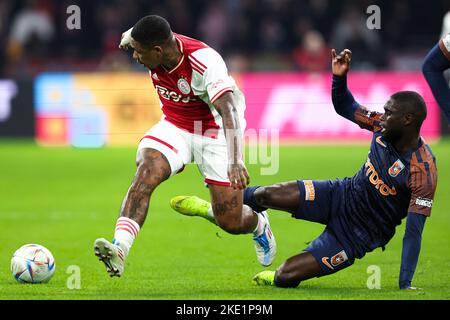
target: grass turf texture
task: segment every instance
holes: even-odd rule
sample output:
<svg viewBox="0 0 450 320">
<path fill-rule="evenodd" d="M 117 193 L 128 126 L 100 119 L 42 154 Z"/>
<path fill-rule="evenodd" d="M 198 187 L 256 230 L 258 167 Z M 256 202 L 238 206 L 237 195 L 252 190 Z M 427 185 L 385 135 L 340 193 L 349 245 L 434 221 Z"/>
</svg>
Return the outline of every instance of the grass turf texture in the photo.
<svg viewBox="0 0 450 320">
<path fill-rule="evenodd" d="M 287 289 L 254 286 L 251 282 L 252 276 L 265 268 L 258 264 L 250 235 L 232 236 L 202 219 L 182 216 L 172 211 L 168 203 L 172 196 L 183 194 L 196 194 L 206 198 L 210 197 L 195 166 L 188 166 L 185 171 L 162 184 L 153 194 L 149 214 L 128 258 L 124 277 L 111 279 L 93 253 L 92 245 L 96 237 L 112 238 L 116 220 L 121 203 L 134 174 L 135 148 L 76 149 L 64 148 L 40 148 L 29 142 L 1 140 L 0 145 L 0 227 L 0 299 L 222 299 L 442 299 L 450 299 L 450 232 L 450 141 L 442 141 L 431 146 L 438 160 L 439 178 L 432 216 L 427 222 L 424 231 L 421 253 L 413 284 L 424 289 L 414 293 L 397 290 L 404 222 L 397 228 L 397 232 L 383 253 L 380 248 L 358 261 L 351 267 L 333 275 L 304 282 L 296 289 Z M 326 179 L 353 175 L 367 159 L 368 143 L 363 146 L 286 146 L 281 148 L 279 172 L 273 176 L 262 176 L 258 165 L 248 165 L 253 184 L 267 184 L 301 178 Z M 16 283 L 9 271 L 11 254 L 24 243 L 39 243 L 50 249 L 56 260 L 56 272 L 50 283 L 42 285 L 27 285 Z M 272 266 L 266 269 L 273 270 L 289 257 L 298 253 L 323 231 L 323 226 L 291 218 L 289 214 L 271 210 L 271 224 L 278 241 L 278 254 Z M 371 265 L 378 265 L 381 271 L 381 290 L 369 290 L 366 285 L 369 274 L 366 269 Z M 81 274 L 81 288 L 72 290 L 66 286 L 71 274 L 66 273 L 70 265 L 80 266 Z"/>
</svg>

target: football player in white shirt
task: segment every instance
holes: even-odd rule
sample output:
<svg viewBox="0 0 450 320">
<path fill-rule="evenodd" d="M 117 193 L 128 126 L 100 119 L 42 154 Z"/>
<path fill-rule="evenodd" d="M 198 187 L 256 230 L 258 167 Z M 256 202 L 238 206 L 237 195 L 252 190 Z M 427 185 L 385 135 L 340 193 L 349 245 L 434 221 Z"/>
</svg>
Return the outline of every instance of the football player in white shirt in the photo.
<svg viewBox="0 0 450 320">
<path fill-rule="evenodd" d="M 124 49 L 133 48 L 133 59 L 148 68 L 154 86 L 159 96 L 163 118 L 145 134 L 139 144 L 137 154 L 137 170 L 133 181 L 123 201 L 112 242 L 100 237 L 94 241 L 94 253 L 105 265 L 110 276 L 121 276 L 124 270 L 124 262 L 135 239 L 147 216 L 151 195 L 158 185 L 173 175 L 182 171 L 185 165 L 192 162 L 196 163 L 210 191 L 211 203 L 194 196 L 178 196 L 171 200 L 171 207 L 185 215 L 204 217 L 231 234 L 241 234 L 252 233 L 258 260 L 264 266 L 270 265 L 275 257 L 276 245 L 266 212 L 257 213 L 243 203 L 243 189 L 249 184 L 249 176 L 242 158 L 242 135 L 246 125 L 244 117 L 245 102 L 243 95 L 229 75 L 224 61 L 217 52 L 202 42 L 188 37 L 173 33 L 168 22 L 160 16 L 150 15 L 141 19 L 129 30 L 122 35 L 120 48 Z"/>
</svg>

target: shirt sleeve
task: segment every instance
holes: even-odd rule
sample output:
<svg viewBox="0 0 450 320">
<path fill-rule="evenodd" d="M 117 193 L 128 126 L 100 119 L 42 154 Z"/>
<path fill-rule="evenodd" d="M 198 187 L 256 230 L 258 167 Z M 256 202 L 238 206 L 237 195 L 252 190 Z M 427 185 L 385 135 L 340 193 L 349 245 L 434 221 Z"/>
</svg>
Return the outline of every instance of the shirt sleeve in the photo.
<svg viewBox="0 0 450 320">
<path fill-rule="evenodd" d="M 426 218 L 425 216 L 413 213 L 408 213 L 406 224 L 405 232 L 403 240 L 402 255 L 399 279 L 399 285 L 400 289 L 406 289 L 410 287 L 416 268 L 421 248 L 422 234 Z"/>
<path fill-rule="evenodd" d="M 191 58 L 206 69 L 203 75 L 205 88 L 208 94 L 211 103 L 214 103 L 218 99 L 225 93 L 228 92 L 233 91 L 233 87 L 228 72 L 226 65 L 222 57 L 214 50 L 210 48 L 207 48 L 196 51 Z"/>
<path fill-rule="evenodd" d="M 427 161 L 419 163 L 416 159 L 416 157 L 413 153 L 413 157 L 411 161 L 410 178 L 409 184 L 411 191 L 411 197 L 408 210 L 409 213 L 414 213 L 426 216 L 430 216 L 437 182 L 437 171 L 434 164 Z"/>
<path fill-rule="evenodd" d="M 444 70 L 450 69 L 450 34 L 448 34 L 439 41 L 428 53 L 422 65 L 422 72 L 432 92 L 434 97 L 447 120 L 450 124 L 450 90 L 448 82 L 444 74 Z"/>
<path fill-rule="evenodd" d="M 354 98 L 347 86 L 347 76 L 339 76 L 333 75 L 332 86 L 332 101 L 336 112 L 345 118 L 357 124 L 362 128 L 375 132 L 381 129 L 379 124 L 382 114 L 375 111 L 371 111 L 358 103 Z"/>
<path fill-rule="evenodd" d="M 375 111 L 371 111 L 360 105 L 355 111 L 354 117 L 355 119 L 355 123 L 357 123 L 361 128 L 369 130 L 373 132 L 376 132 L 381 130 L 380 123 L 380 119 L 382 115 L 381 113 Z"/>
</svg>

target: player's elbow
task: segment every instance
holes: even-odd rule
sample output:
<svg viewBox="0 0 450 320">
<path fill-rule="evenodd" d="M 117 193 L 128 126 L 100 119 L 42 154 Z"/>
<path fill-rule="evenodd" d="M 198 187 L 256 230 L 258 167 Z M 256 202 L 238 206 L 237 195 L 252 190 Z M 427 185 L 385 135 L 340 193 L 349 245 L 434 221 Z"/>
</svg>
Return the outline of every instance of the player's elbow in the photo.
<svg viewBox="0 0 450 320">
<path fill-rule="evenodd" d="M 342 98 L 342 96 L 338 94 L 335 90 L 333 90 L 332 95 L 332 102 L 335 112 L 339 115 L 345 117 L 345 111 L 344 113 L 345 107 L 345 103 Z"/>
<path fill-rule="evenodd" d="M 435 53 L 432 53 L 425 58 L 422 64 L 422 73 L 427 80 L 437 74 L 441 74 L 441 76 L 444 69 L 440 67 Z"/>
<path fill-rule="evenodd" d="M 339 108 L 335 105 L 337 104 L 333 104 L 335 112 L 339 115 L 343 117 L 345 117 L 344 112 L 343 113 L 342 109 Z"/>
<path fill-rule="evenodd" d="M 431 61 L 427 58 L 428 59 L 425 59 L 422 65 L 422 72 L 426 79 L 429 73 L 434 71 L 433 68 Z"/>
<path fill-rule="evenodd" d="M 233 110 L 233 106 L 229 104 L 225 104 L 223 105 L 216 105 L 216 109 L 219 114 L 222 118 L 223 119 L 230 119 L 232 118 Z"/>
<path fill-rule="evenodd" d="M 345 118 L 348 118 L 348 116 L 342 107 L 342 105 L 337 102 L 333 101 L 333 106 L 336 113 L 341 116 Z"/>
<path fill-rule="evenodd" d="M 233 97 L 231 93 L 227 92 L 224 94 L 214 102 L 214 105 L 219 114 L 223 117 L 224 115 L 228 115 L 235 111 L 235 104 L 233 101 Z"/>
</svg>

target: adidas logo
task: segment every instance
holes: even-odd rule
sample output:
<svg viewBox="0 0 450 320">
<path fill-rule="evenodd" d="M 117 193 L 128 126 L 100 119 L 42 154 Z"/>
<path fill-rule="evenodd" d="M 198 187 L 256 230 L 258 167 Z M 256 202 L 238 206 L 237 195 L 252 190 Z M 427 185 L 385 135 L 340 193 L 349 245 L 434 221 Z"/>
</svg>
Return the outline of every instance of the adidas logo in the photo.
<svg viewBox="0 0 450 320">
<path fill-rule="evenodd" d="M 159 81 L 159 79 L 156 73 L 153 73 L 152 76 L 153 79 L 157 81 Z"/>
</svg>

